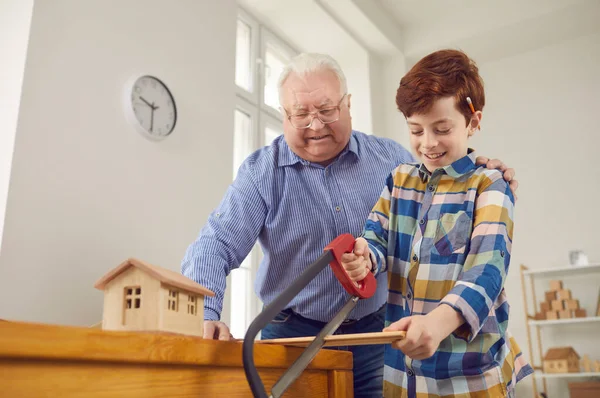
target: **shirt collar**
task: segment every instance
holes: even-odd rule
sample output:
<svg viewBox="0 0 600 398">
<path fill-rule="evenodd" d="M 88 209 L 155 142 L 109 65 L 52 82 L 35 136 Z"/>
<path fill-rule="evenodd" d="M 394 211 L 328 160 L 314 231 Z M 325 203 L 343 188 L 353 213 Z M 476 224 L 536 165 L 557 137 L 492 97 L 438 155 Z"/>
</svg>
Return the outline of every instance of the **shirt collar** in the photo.
<svg viewBox="0 0 600 398">
<path fill-rule="evenodd" d="M 301 163 L 304 165 L 309 165 L 312 163 L 302 158 L 292 151 L 283 136 L 279 143 L 278 159 L 277 166 L 282 167 L 298 164 L 296 163 Z M 336 160 L 344 156 L 348 153 L 352 153 L 358 161 L 359 157 L 359 148 L 356 135 L 353 129 L 350 138 L 348 145 L 341 151 Z"/>
<path fill-rule="evenodd" d="M 442 168 L 437 169 L 432 173 L 427 170 L 423 163 L 419 166 L 419 175 L 422 181 L 425 182 L 434 175 L 445 173 L 451 177 L 458 178 L 468 173 L 476 168 L 476 154 L 474 149 L 468 147 L 467 155 Z"/>
</svg>

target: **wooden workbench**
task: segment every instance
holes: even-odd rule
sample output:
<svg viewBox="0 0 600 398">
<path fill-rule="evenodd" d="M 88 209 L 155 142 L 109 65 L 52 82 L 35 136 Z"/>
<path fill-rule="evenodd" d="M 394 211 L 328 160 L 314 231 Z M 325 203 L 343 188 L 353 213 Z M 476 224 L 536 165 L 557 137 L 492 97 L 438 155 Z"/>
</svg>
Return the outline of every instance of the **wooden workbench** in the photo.
<svg viewBox="0 0 600 398">
<path fill-rule="evenodd" d="M 148 398 L 157 397 L 252 397 L 245 376 L 242 361 L 242 343 L 206 340 L 196 337 L 165 334 L 126 332 L 113 332 L 87 328 L 4 321 L 0 321 L 0 395 L 13 398 L 76 397 L 94 398 L 125 397 Z M 285 397 L 352 397 L 352 357 L 349 351 L 321 350 L 301 376 L 286 392 Z M 255 362 L 267 391 L 302 352 L 301 348 L 262 344 L 256 344 L 255 349 Z"/>
</svg>

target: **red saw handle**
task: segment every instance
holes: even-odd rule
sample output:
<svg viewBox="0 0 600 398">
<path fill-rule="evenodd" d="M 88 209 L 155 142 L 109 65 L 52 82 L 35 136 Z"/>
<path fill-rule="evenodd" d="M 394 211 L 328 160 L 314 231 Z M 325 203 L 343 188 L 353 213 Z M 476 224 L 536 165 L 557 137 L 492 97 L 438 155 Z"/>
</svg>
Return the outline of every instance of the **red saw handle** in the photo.
<svg viewBox="0 0 600 398">
<path fill-rule="evenodd" d="M 370 271 L 365 278 L 358 282 L 358 286 L 352 281 L 341 264 L 341 258 L 343 254 L 352 252 L 354 247 L 355 239 L 351 234 L 342 234 L 335 238 L 329 245 L 325 247 L 325 251 L 330 250 L 334 258 L 329 264 L 337 278 L 349 294 L 353 296 L 357 296 L 362 299 L 369 298 L 376 292 L 377 282 L 373 274 Z"/>
</svg>

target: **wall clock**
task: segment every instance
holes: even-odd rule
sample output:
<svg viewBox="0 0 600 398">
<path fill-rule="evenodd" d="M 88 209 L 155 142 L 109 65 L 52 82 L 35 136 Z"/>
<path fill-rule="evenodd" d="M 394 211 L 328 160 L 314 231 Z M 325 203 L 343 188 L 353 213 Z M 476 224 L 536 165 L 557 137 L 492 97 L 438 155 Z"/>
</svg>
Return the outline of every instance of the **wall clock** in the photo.
<svg viewBox="0 0 600 398">
<path fill-rule="evenodd" d="M 134 78 L 127 84 L 125 92 L 125 112 L 129 121 L 140 134 L 153 141 L 159 141 L 164 139 L 170 135 L 173 131 L 177 120 L 177 110 L 174 98 L 171 92 L 166 85 L 159 79 L 153 76 L 145 75 Z"/>
</svg>

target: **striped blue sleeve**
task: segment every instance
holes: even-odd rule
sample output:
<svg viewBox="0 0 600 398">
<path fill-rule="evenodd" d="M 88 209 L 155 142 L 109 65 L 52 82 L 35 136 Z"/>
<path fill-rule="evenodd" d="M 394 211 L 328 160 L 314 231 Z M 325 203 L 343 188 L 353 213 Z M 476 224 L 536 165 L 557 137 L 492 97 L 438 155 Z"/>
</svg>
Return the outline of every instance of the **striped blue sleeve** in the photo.
<svg viewBox="0 0 600 398">
<path fill-rule="evenodd" d="M 394 185 L 393 174 L 390 174 L 387 178 L 379 199 L 371 211 L 366 222 L 361 236 L 367 240 L 370 250 L 374 273 L 376 274 L 387 270 L 387 251 L 389 235 L 390 201 L 391 195 Z"/>
<path fill-rule="evenodd" d="M 476 337 L 492 312 L 493 307 L 504 286 L 509 267 L 512 243 L 514 200 L 508 184 L 504 181 L 500 172 L 494 170 L 492 176 L 495 180 L 478 194 L 475 204 L 473 230 L 465 263 L 461 275 L 452 289 L 439 303 L 449 305 L 459 312 L 466 321 L 455 333 L 470 342 Z"/>
<path fill-rule="evenodd" d="M 259 234 L 264 225 L 267 209 L 255 183 L 254 163 L 247 159 L 239 169 L 236 179 L 229 187 L 224 197 L 216 209 L 210 214 L 207 222 L 201 230 L 196 240 L 188 247 L 181 265 L 182 274 L 214 292 L 215 297 L 205 297 L 204 304 L 204 320 L 219 320 L 222 308 L 227 276 L 233 269 L 237 268 L 249 253 L 256 242 Z"/>
</svg>

